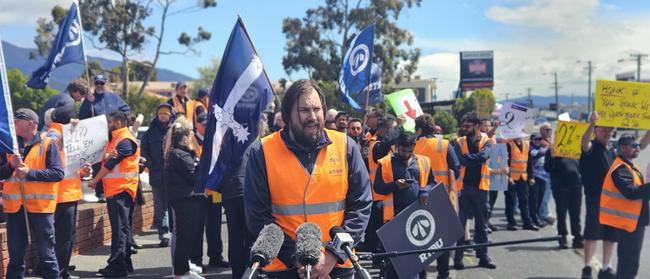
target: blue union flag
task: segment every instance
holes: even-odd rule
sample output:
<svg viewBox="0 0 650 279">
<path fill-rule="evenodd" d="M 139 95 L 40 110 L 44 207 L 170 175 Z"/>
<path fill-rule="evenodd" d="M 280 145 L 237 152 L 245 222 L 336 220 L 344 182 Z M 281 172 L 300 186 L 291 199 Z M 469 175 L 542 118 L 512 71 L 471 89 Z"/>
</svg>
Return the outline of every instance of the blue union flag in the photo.
<svg viewBox="0 0 650 279">
<path fill-rule="evenodd" d="M 199 181 L 194 192 L 202 192 L 206 187 L 211 190 L 220 191 L 222 182 L 226 175 L 234 171 L 242 157 L 245 150 L 258 135 L 260 118 L 262 113 L 272 101 L 274 94 L 272 87 L 243 23 L 242 19 L 238 18 L 229 38 L 219 69 L 210 94 L 209 113 L 199 172 Z"/>
<path fill-rule="evenodd" d="M 0 154 L 5 153 L 13 153 L 18 150 L 18 148 L 14 126 L 14 120 L 9 88 L 2 44 L 0 42 Z"/>
<path fill-rule="evenodd" d="M 342 100 L 355 109 L 362 110 L 365 103 L 366 93 L 364 89 L 371 83 L 371 73 L 374 39 L 374 24 L 362 30 L 352 41 L 350 46 L 343 59 L 343 63 L 339 77 L 339 87 Z M 363 102 L 359 103 L 360 100 L 364 100 Z"/>
</svg>

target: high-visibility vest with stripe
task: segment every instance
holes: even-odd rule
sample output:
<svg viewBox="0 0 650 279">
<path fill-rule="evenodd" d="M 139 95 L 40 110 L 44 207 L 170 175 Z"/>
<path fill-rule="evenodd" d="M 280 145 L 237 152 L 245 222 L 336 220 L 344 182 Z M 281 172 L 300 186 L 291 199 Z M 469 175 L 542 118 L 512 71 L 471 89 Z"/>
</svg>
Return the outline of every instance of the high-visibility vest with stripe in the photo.
<svg viewBox="0 0 650 279">
<path fill-rule="evenodd" d="M 321 148 L 318 154 L 311 174 L 307 172 L 293 152 L 289 150 L 281 137 L 280 132 L 276 132 L 261 139 L 265 160 L 273 217 L 284 233 L 292 239 L 296 241 L 296 229 L 305 222 L 312 222 L 318 225 L 323 233 L 322 238 L 323 243 L 332 240 L 327 232 L 334 226 L 341 226 L 344 220 L 345 204 L 348 191 L 347 136 L 340 132 L 324 129 L 332 143 Z M 281 271 L 289 268 L 277 258 L 263 270 L 270 271 Z M 353 267 L 348 259 L 344 265 L 338 267 Z"/>
<path fill-rule="evenodd" d="M 419 181 L 420 188 L 425 188 L 427 184 L 431 170 L 431 164 L 429 158 L 423 155 L 413 154 L 416 158 L 418 165 L 420 173 Z M 394 178 L 392 166 L 392 154 L 389 154 L 378 161 L 382 167 L 382 179 L 384 183 L 389 183 L 394 182 Z M 391 192 L 384 201 L 383 214 L 383 221 L 386 222 L 390 221 L 394 216 L 393 194 Z"/>
<path fill-rule="evenodd" d="M 450 187 L 449 174 L 449 169 L 447 159 L 448 148 L 449 146 L 449 141 L 445 139 L 435 137 L 431 138 L 422 137 L 416 141 L 414 153 L 426 156 L 428 157 L 431 163 L 431 167 L 437 183 L 443 183 L 446 187 Z"/>
<path fill-rule="evenodd" d="M 137 144 L 137 140 L 136 139 L 127 127 L 125 127 L 112 131 L 112 139 L 106 147 L 105 150 L 105 154 L 115 149 L 122 140 L 129 140 L 136 144 L 136 151 L 131 155 L 122 159 L 119 164 L 114 167 L 102 180 L 106 198 L 108 198 L 126 191 L 134 200 L 136 194 L 139 178 L 139 164 L 140 148 Z"/>
<path fill-rule="evenodd" d="M 56 203 L 58 187 L 58 182 L 23 181 L 24 195 L 24 206 L 28 213 L 54 213 L 56 208 Z M 23 203 L 23 198 L 20 188 L 20 180 L 16 177 L 14 172 L 9 179 L 5 180 L 3 187 L 3 209 L 5 213 L 17 213 Z M 22 161 L 32 170 L 43 170 L 47 168 L 46 163 L 46 157 L 47 149 L 52 139 L 46 136 L 38 145 L 33 146 Z"/>
<path fill-rule="evenodd" d="M 612 176 L 613 172 L 622 165 L 632 173 L 634 186 L 637 187 L 644 184 L 643 178 L 639 175 L 639 168 L 635 165 L 631 166 L 623 161 L 620 157 L 617 157 L 611 166 L 606 176 L 604 181 L 600 199 L 600 208 L 599 219 L 600 223 L 606 225 L 630 232 L 635 232 L 642 207 L 643 199 L 631 200 L 623 196 L 615 185 Z"/>
<path fill-rule="evenodd" d="M 479 190 L 489 190 L 490 187 L 489 182 L 490 178 L 488 165 L 487 161 L 481 165 L 481 176 L 479 186 Z M 462 137 L 456 140 L 461 148 L 461 155 L 463 156 L 469 154 L 469 150 L 466 137 Z M 457 180 L 457 187 L 458 191 L 461 191 L 463 186 L 463 181 L 465 174 L 465 166 L 461 165 L 460 176 Z M 481 136 L 479 144 L 479 151 L 482 150 L 485 145 L 490 139 L 486 136 Z"/>
<path fill-rule="evenodd" d="M 66 172 L 63 180 L 59 182 L 57 198 L 57 203 L 61 203 L 77 201 L 82 198 L 81 181 L 77 172 L 69 173 Z M 48 135 L 52 134 L 56 134 L 56 139 L 62 138 L 63 133 L 62 129 L 63 125 L 59 123 L 52 123 L 47 133 Z M 61 164 L 65 171 L 65 155 L 63 146 L 60 146 L 60 152 Z"/>
<path fill-rule="evenodd" d="M 376 175 L 376 171 L 378 164 L 374 159 L 373 151 L 375 144 L 379 142 L 375 140 L 370 142 L 368 152 L 368 162 L 369 174 L 371 185 L 373 185 L 375 180 Z M 384 201 L 387 197 L 386 195 L 382 195 L 375 192 L 373 187 L 372 192 L 373 201 L 377 202 L 378 201 Z"/>
<path fill-rule="evenodd" d="M 529 142 L 525 140 L 522 140 L 522 145 L 520 149 L 514 141 L 510 141 L 507 143 L 510 147 L 510 167 L 510 178 L 515 181 L 517 181 L 521 179 L 526 180 L 528 179 L 527 169 L 528 165 L 529 151 Z"/>
<path fill-rule="evenodd" d="M 200 124 L 198 121 L 198 115 L 196 112 L 199 107 L 203 108 L 206 114 L 208 113 L 208 112 L 205 106 L 201 101 L 195 100 L 194 100 L 192 105 L 193 109 L 193 116 L 192 121 L 193 119 L 193 125 L 195 129 L 195 135 L 202 141 L 204 140 L 205 132 L 205 126 Z"/>
<path fill-rule="evenodd" d="M 178 96 L 173 94 L 172 99 L 173 108 L 175 112 L 176 113 L 180 113 L 184 114 L 187 120 L 191 120 L 194 113 L 193 106 L 192 108 L 193 102 L 187 98 L 185 102 L 185 106 L 178 100 Z"/>
</svg>

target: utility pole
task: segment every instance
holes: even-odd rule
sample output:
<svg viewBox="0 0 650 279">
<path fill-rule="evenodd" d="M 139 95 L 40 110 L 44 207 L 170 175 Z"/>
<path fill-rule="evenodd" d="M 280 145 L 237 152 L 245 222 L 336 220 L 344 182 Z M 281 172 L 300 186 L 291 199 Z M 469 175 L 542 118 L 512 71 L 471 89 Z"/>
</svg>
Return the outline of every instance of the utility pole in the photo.
<svg viewBox="0 0 650 279">
<path fill-rule="evenodd" d="M 588 96 L 587 104 L 588 114 L 589 112 L 590 114 L 594 107 L 594 100 L 591 88 L 592 84 L 592 73 L 595 68 L 594 66 L 593 68 L 592 62 L 591 60 L 585 61 L 578 60 L 577 62 L 580 63 L 586 62 L 588 66 L 584 68 L 588 71 L 588 85 L 587 98 Z"/>
<path fill-rule="evenodd" d="M 627 60 L 634 61 L 637 63 L 637 67 L 636 80 L 637 82 L 641 81 L 641 68 L 642 60 L 646 57 L 648 57 L 648 54 L 638 53 L 634 54 L 630 54 L 631 59 L 619 59 L 618 62 L 623 62 Z"/>
<path fill-rule="evenodd" d="M 505 98 L 507 103 L 509 100 L 509 96 L 510 94 L 509 93 L 505 93 Z"/>
<path fill-rule="evenodd" d="M 528 107 L 531 108 L 533 107 L 533 103 L 531 94 L 532 88 L 528 87 L 527 89 L 526 87 L 528 99 Z"/>
<path fill-rule="evenodd" d="M 559 102 L 559 96 L 558 89 L 560 88 L 558 85 L 557 76 L 557 72 L 555 72 L 553 73 L 554 77 L 554 84 L 552 88 L 554 89 L 555 93 L 556 114 L 556 118 L 559 118 L 560 111 Z"/>
</svg>

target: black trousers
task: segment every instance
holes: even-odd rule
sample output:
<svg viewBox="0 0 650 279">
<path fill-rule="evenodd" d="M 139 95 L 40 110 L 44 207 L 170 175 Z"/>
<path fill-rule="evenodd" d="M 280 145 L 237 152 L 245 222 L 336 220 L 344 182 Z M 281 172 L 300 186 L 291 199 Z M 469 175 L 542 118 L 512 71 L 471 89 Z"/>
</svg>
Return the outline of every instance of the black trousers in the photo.
<svg viewBox="0 0 650 279">
<path fill-rule="evenodd" d="M 383 224 L 383 208 L 381 202 L 373 201 L 371 208 L 371 214 L 365 232 L 365 236 L 363 246 L 363 250 L 370 252 L 378 252 L 381 246 L 376 232 Z"/>
<path fill-rule="evenodd" d="M 505 212 L 508 225 L 516 225 L 516 221 L 514 217 L 515 205 L 515 198 L 517 198 L 521 217 L 524 226 L 530 226 L 531 222 L 528 205 L 528 182 L 522 179 L 519 179 L 513 184 L 508 185 L 508 189 L 506 192 L 506 208 Z"/>
<path fill-rule="evenodd" d="M 249 259 L 251 240 L 252 239 L 248 231 L 245 218 L 245 211 L 243 197 L 238 197 L 222 201 L 224 207 L 227 220 L 228 240 L 228 257 L 232 270 L 232 278 L 237 279 L 241 278 L 249 264 Z"/>
<path fill-rule="evenodd" d="M 55 239 L 55 252 L 61 276 L 68 274 L 68 268 L 74 244 L 74 240 L 76 235 L 76 231 L 77 209 L 78 201 L 71 201 L 73 202 L 58 203 L 54 215 Z"/>
<path fill-rule="evenodd" d="M 529 215 L 532 221 L 539 224 L 541 219 L 539 213 L 539 209 L 541 202 L 542 197 L 543 199 L 543 191 L 541 196 L 540 193 L 540 188 L 545 188 L 545 184 L 539 184 L 536 180 L 533 185 L 528 186 L 529 197 L 528 202 L 529 211 Z"/>
<path fill-rule="evenodd" d="M 486 223 L 491 224 L 489 219 L 492 217 L 492 213 L 494 208 L 494 206 L 497 200 L 499 191 L 489 191 L 489 199 L 487 213 Z"/>
<path fill-rule="evenodd" d="M 552 191 L 556 206 L 557 224 L 558 234 L 562 236 L 568 235 L 566 222 L 567 212 L 569 216 L 571 232 L 574 238 L 574 242 L 583 240 L 580 222 L 580 218 L 582 201 L 582 187 L 574 187 L 566 189 L 554 189 Z"/>
<path fill-rule="evenodd" d="M 645 230 L 645 226 L 638 225 L 634 232 L 628 232 L 621 229 L 619 233 L 620 238 L 619 239 L 617 251 L 618 255 L 617 272 L 616 279 L 630 279 L 635 278 L 638 272 L 641 252 Z"/>
<path fill-rule="evenodd" d="M 459 198 L 459 205 L 460 211 L 459 218 L 464 228 L 467 224 L 467 221 L 470 215 L 474 215 L 474 222 L 475 226 L 474 235 L 474 242 L 478 244 L 487 243 L 488 241 L 485 219 L 486 214 L 485 212 L 488 199 L 488 191 L 479 189 L 475 187 L 465 186 L 460 193 Z M 477 258 L 482 259 L 488 257 L 487 248 L 476 248 Z M 464 251 L 461 249 L 456 250 L 454 260 L 457 261 L 462 261 Z M 457 243 L 457 245 L 464 245 L 464 239 L 460 238 Z"/>
<path fill-rule="evenodd" d="M 128 192 L 122 192 L 107 199 L 107 204 L 111 228 L 112 232 L 111 237 L 111 254 L 107 262 L 110 268 L 119 272 L 126 271 L 128 266 L 131 265 L 131 256 L 130 252 L 131 242 L 131 238 L 130 211 L 133 206 L 134 201 Z"/>
<path fill-rule="evenodd" d="M 546 192 L 547 182 L 541 178 L 535 177 L 535 183 L 534 187 L 536 191 L 536 199 L 533 199 L 533 194 L 529 195 L 532 197 L 529 200 L 529 204 L 535 203 L 536 209 L 537 218 L 541 219 L 540 209 L 542 205 L 544 198 L 544 196 Z M 532 210 L 532 205 L 531 207 L 531 212 Z M 532 187 L 530 191 L 532 191 Z"/>
<path fill-rule="evenodd" d="M 172 205 L 174 211 L 176 222 L 176 243 L 173 260 L 173 265 L 174 275 L 183 275 L 189 271 L 189 262 L 190 258 L 196 250 L 196 243 L 198 238 L 202 241 L 201 228 L 203 225 L 203 214 L 198 214 L 203 208 L 203 200 L 206 197 L 198 196 L 192 196 L 177 200 Z"/>
<path fill-rule="evenodd" d="M 222 203 L 212 203 L 212 196 L 200 197 L 202 208 L 201 212 L 199 213 L 204 221 L 204 225 L 200 227 L 200 237 L 196 241 L 195 249 L 191 257 L 191 262 L 199 266 L 202 266 L 203 246 L 203 235 L 205 232 L 205 237 L 207 241 L 207 253 L 211 261 L 216 261 L 223 260 L 223 247 L 221 235 L 222 215 Z"/>
</svg>

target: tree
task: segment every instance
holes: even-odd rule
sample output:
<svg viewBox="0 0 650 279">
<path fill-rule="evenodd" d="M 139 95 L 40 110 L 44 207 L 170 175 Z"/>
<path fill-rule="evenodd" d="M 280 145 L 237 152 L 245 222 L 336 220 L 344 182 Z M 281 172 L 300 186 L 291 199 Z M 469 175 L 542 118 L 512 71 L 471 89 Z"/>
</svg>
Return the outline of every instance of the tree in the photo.
<svg viewBox="0 0 650 279">
<path fill-rule="evenodd" d="M 396 23 L 403 9 L 421 5 L 421 0 L 375 0 L 371 1 L 333 0 L 326 0 L 325 4 L 306 11 L 306 15 L 302 18 L 284 18 L 282 28 L 287 40 L 283 62 L 284 69 L 289 74 L 297 71 L 306 70 L 311 79 L 337 81 L 343 57 L 352 38 L 363 28 L 371 24 L 375 24 L 375 42 L 373 50 L 373 62 L 378 63 L 383 71 L 383 83 L 398 82 L 403 78 L 408 78 L 416 71 L 421 49 L 405 49 L 403 45 L 410 46 L 414 43 L 412 33 L 398 27 Z"/>
<path fill-rule="evenodd" d="M 140 52 L 145 48 L 148 41 L 152 38 L 156 43 L 156 47 L 150 67 L 145 75 L 138 95 L 142 95 L 149 80 L 153 77 L 159 57 L 164 54 L 182 54 L 191 51 L 196 52 L 193 47 L 194 44 L 210 39 L 211 33 L 199 27 L 197 34 L 194 38 L 184 32 L 179 35 L 178 42 L 186 51 L 162 50 L 162 44 L 165 33 L 166 18 L 176 15 L 190 13 L 206 8 L 216 7 L 216 0 L 201 0 L 199 5 L 187 5 L 185 1 L 175 0 L 80 0 L 79 5 L 83 26 L 87 39 L 96 49 L 113 51 L 121 57 L 121 68 L 122 94 L 124 98 L 128 95 L 129 67 L 129 62 L 132 55 Z M 60 6 L 55 6 L 52 11 L 52 19 L 48 20 L 42 18 L 38 19 L 37 35 L 34 40 L 42 56 L 47 53 L 52 43 L 53 37 L 56 33 L 60 22 L 68 11 Z M 153 14 L 154 6 L 161 11 L 155 15 L 160 15 L 160 23 L 157 30 L 155 26 L 145 26 L 144 22 Z"/>
<path fill-rule="evenodd" d="M 472 92 L 470 96 L 467 99 L 457 98 L 454 106 L 452 110 L 458 122 L 466 112 L 476 111 L 479 117 L 489 118 L 494 108 L 496 101 L 492 90 L 488 89 L 479 89 Z"/>
<path fill-rule="evenodd" d="M 11 94 L 12 108 L 15 110 L 21 108 L 27 108 L 38 111 L 45 101 L 51 97 L 59 92 L 49 86 L 43 89 L 35 89 L 23 86 L 27 81 L 27 76 L 23 75 L 18 69 L 10 69 L 7 74 L 8 82 Z"/>
<path fill-rule="evenodd" d="M 129 72 L 129 81 L 144 81 L 148 76 L 149 72 L 152 72 L 150 79 L 152 81 L 157 81 L 157 73 L 156 69 L 152 67 L 151 63 L 145 61 L 141 62 L 140 61 L 133 60 L 129 62 L 130 71 Z"/>
<path fill-rule="evenodd" d="M 134 114 L 143 114 L 144 118 L 143 122 L 143 126 L 148 125 L 155 115 L 156 108 L 162 103 L 165 102 L 165 98 L 162 98 L 154 95 L 146 94 L 141 95 L 135 94 L 129 94 L 125 101 L 129 106 Z M 137 86 L 130 89 L 133 91 L 137 89 Z"/>
<path fill-rule="evenodd" d="M 443 130 L 443 134 L 447 134 L 456 132 L 457 126 L 457 122 L 456 118 L 453 117 L 452 114 L 446 111 L 439 110 L 435 112 L 434 118 L 436 125 L 440 126 Z"/>
<path fill-rule="evenodd" d="M 201 88 L 211 88 L 216 77 L 220 64 L 220 58 L 213 58 L 211 61 L 211 65 L 204 67 L 198 67 L 197 70 L 199 74 L 199 78 L 194 82 L 194 87 L 198 89 Z"/>
</svg>

